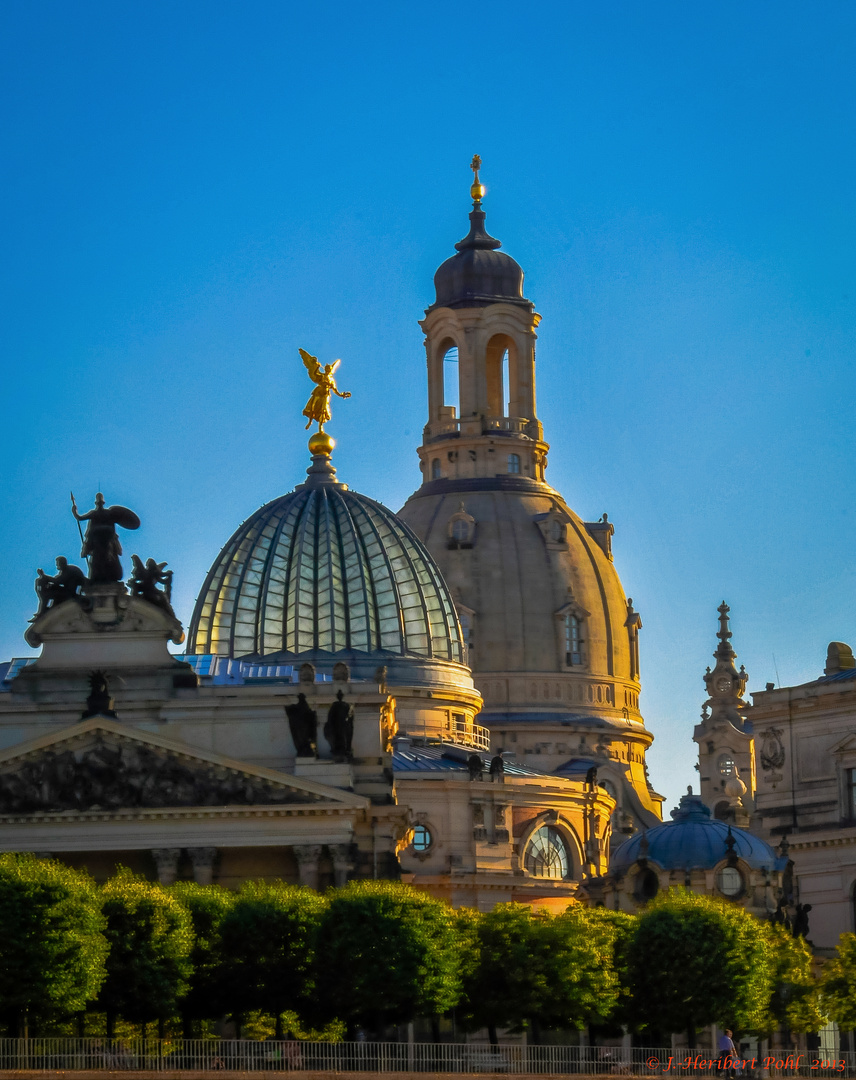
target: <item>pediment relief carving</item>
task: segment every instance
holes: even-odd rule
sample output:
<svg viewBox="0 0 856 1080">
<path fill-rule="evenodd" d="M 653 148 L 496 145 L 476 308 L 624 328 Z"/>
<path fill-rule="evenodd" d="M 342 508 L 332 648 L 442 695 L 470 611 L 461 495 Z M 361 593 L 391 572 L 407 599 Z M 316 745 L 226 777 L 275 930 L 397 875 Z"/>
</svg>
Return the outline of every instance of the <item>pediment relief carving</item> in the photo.
<svg viewBox="0 0 856 1080">
<path fill-rule="evenodd" d="M 101 730 L 95 730 L 0 763 L 0 814 L 20 814 L 71 811 L 111 811 L 126 809 L 208 807 L 330 803 L 323 795 L 272 779 Z"/>
</svg>

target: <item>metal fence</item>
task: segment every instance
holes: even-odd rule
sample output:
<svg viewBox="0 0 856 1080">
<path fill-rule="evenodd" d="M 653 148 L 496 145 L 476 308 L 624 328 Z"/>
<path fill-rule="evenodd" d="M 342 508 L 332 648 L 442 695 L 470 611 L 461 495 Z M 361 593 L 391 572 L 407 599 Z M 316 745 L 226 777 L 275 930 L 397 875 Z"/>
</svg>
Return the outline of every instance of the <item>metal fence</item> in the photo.
<svg viewBox="0 0 856 1080">
<path fill-rule="evenodd" d="M 718 1060 L 710 1051 L 681 1049 L 469 1043 L 314 1042 L 290 1040 L 228 1040 L 84 1039 L 38 1038 L 34 1039 L 0 1039 L 0 1071 L 189 1071 L 232 1072 L 318 1070 L 334 1072 L 410 1072 L 433 1073 L 566 1074 L 612 1076 L 718 1076 L 741 1080 L 764 1077 L 821 1076 L 856 1078 L 856 1055 L 849 1053 L 782 1054 L 771 1051 L 738 1061 Z"/>
</svg>

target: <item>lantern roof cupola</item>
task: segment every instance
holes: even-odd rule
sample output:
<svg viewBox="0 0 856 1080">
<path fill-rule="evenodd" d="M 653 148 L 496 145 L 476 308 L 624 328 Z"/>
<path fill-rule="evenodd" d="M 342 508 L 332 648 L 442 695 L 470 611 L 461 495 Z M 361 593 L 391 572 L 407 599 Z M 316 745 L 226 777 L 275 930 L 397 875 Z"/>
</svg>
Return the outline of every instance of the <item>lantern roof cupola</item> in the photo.
<svg viewBox="0 0 856 1080">
<path fill-rule="evenodd" d="M 428 311 L 441 307 L 456 308 L 485 306 L 497 303 L 511 303 L 533 310 L 533 305 L 523 295 L 523 270 L 513 258 L 499 250 L 501 242 L 489 235 L 485 228 L 485 215 L 481 203 L 486 190 L 478 177 L 482 159 L 476 154 L 470 166 L 474 173 L 474 182 L 469 190 L 474 203 L 470 216 L 470 229 L 466 237 L 456 244 L 457 254 L 446 260 L 437 270 L 434 277 L 436 301 Z"/>
</svg>

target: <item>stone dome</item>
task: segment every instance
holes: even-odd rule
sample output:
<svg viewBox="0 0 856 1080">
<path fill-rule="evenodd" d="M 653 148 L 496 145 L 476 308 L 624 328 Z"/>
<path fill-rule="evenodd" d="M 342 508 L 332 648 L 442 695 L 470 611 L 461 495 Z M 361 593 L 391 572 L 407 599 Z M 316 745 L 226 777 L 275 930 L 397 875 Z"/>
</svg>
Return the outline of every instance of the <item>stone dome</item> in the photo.
<svg viewBox="0 0 856 1080">
<path fill-rule="evenodd" d="M 441 264 L 434 276 L 436 295 L 434 307 L 477 307 L 501 302 L 522 305 L 530 309 L 533 305 L 523 297 L 523 270 L 513 258 L 497 250 L 502 243 L 489 235 L 484 228 L 485 214 L 477 203 L 470 215 L 471 228 L 467 236 L 455 245 L 457 253 Z"/>
<path fill-rule="evenodd" d="M 413 531 L 389 509 L 335 481 L 332 467 L 315 458 L 307 483 L 261 507 L 236 530 L 213 563 L 195 605 L 188 636 L 188 653 L 228 655 L 232 657 L 311 656 L 322 655 L 347 659 L 376 657 L 381 664 L 394 657 L 463 663 L 461 632 L 452 599 L 437 565 Z"/>
<path fill-rule="evenodd" d="M 787 863 L 787 858 L 778 856 L 766 842 L 742 829 L 712 818 L 709 808 L 703 803 L 700 796 L 689 793 L 681 798 L 679 806 L 671 814 L 673 821 L 656 826 L 634 836 L 620 845 L 610 858 L 610 873 L 625 874 L 641 857 L 665 870 L 713 869 L 727 857 L 732 846 L 735 855 L 752 869 L 782 870 Z"/>
<path fill-rule="evenodd" d="M 557 720 L 582 713 L 608 717 L 622 729 L 644 729 L 638 709 L 639 682 L 634 676 L 628 627 L 628 603 L 615 566 L 608 553 L 612 523 L 582 521 L 549 485 L 516 475 L 425 482 L 398 513 L 422 539 L 437 561 L 460 610 L 473 612 L 469 662 L 485 700 L 486 715 L 553 712 Z M 463 508 L 473 524 L 471 542 L 461 546 L 449 541 L 450 529 Z M 566 614 L 575 617 L 580 631 L 579 656 L 567 657 Z"/>
</svg>

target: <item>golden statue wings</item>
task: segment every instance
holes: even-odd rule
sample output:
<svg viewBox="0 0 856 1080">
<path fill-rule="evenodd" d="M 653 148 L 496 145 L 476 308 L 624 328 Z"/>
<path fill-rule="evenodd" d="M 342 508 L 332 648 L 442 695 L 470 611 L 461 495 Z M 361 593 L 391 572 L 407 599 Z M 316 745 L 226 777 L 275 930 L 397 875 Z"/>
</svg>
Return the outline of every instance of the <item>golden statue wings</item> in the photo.
<svg viewBox="0 0 856 1080">
<path fill-rule="evenodd" d="M 348 392 L 342 392 L 337 389 L 334 374 L 342 361 L 338 359 L 332 363 L 322 366 L 318 359 L 302 349 L 298 349 L 300 355 L 310 377 L 316 385 L 303 411 L 303 415 L 308 418 L 307 431 L 314 421 L 319 425 L 319 432 L 323 430 L 323 425 L 331 419 L 330 403 L 332 393 L 344 399 L 352 395 Z"/>
</svg>

